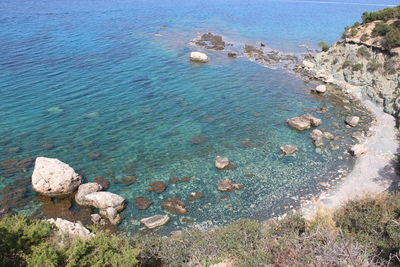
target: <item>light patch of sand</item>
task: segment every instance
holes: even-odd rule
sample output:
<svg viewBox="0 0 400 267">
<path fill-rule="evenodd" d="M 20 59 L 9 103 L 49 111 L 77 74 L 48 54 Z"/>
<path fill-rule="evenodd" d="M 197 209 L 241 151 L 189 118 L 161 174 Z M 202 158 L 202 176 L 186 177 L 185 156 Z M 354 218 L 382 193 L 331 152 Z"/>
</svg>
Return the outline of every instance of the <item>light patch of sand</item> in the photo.
<svg viewBox="0 0 400 267">
<path fill-rule="evenodd" d="M 378 194 L 386 190 L 391 186 L 399 182 L 399 178 L 396 173 L 395 166 L 397 160 L 396 155 L 399 144 L 397 137 L 397 131 L 395 127 L 395 121 L 394 117 L 383 112 L 381 107 L 379 107 L 368 100 L 364 100 L 364 104 L 375 116 L 377 121 L 371 127 L 372 135 L 364 139 L 361 143 L 368 148 L 368 152 L 357 159 L 353 170 L 347 176 L 345 180 L 329 191 L 322 193 L 317 200 L 302 207 L 300 211 L 304 217 L 310 219 L 316 214 L 318 209 L 322 207 L 328 210 L 333 210 L 338 208 L 349 200 L 354 200 L 367 195 L 373 195 Z"/>
</svg>

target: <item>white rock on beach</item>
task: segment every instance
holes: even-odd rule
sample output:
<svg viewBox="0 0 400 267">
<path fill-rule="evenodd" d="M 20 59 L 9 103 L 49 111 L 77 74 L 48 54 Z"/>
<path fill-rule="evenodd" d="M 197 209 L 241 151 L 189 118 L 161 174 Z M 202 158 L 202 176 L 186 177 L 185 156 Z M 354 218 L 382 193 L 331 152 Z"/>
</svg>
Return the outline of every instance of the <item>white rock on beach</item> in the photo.
<svg viewBox="0 0 400 267">
<path fill-rule="evenodd" d="M 165 225 L 170 219 L 171 218 L 167 215 L 155 215 L 150 217 L 141 219 L 140 222 L 147 227 L 147 228 L 152 229 Z"/>
<path fill-rule="evenodd" d="M 365 146 L 361 144 L 357 144 L 353 146 L 349 151 L 350 154 L 354 156 L 358 157 L 368 152 L 368 148 Z"/>
<path fill-rule="evenodd" d="M 199 52 L 192 52 L 191 51 L 190 56 L 191 61 L 200 62 L 200 63 L 204 63 L 208 62 L 209 58 L 208 57 L 205 53 Z"/>
<path fill-rule="evenodd" d="M 324 85 L 318 85 L 314 90 L 315 92 L 320 93 L 325 93 L 326 91 L 326 86 Z"/>
<path fill-rule="evenodd" d="M 352 127 L 356 127 L 358 125 L 360 118 L 357 116 L 350 116 L 352 117 L 347 117 L 345 121 L 346 123 L 347 124 L 351 126 Z"/>
<path fill-rule="evenodd" d="M 40 157 L 36 158 L 34 170 L 32 176 L 32 184 L 33 190 L 41 194 L 48 196 L 61 196 L 69 194 L 75 191 L 81 183 L 82 179 L 80 175 L 75 172 L 68 164 L 64 163 L 59 160 L 54 158 Z"/>
<path fill-rule="evenodd" d="M 85 240 L 90 238 L 94 236 L 94 234 L 92 233 L 79 222 L 75 223 L 59 218 L 55 219 L 57 220 L 52 219 L 48 219 L 47 221 L 53 224 L 58 228 L 60 232 L 71 237 L 74 237 L 79 238 Z"/>
</svg>

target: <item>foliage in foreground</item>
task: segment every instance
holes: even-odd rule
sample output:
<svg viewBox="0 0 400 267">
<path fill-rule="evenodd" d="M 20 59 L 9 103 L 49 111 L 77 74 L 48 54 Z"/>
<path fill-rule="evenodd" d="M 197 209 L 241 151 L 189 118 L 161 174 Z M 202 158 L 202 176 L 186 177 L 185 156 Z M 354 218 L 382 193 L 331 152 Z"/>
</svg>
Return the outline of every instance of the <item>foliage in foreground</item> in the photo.
<svg viewBox="0 0 400 267">
<path fill-rule="evenodd" d="M 85 241 L 60 236 L 49 223 L 21 216 L 11 216 L 0 221 L 0 266 L 138 266 L 140 261 L 141 266 L 195 266 L 199 264 L 206 266 L 228 259 L 235 262 L 235 266 L 400 266 L 400 194 L 385 194 L 376 198 L 369 198 L 351 202 L 336 212 L 319 213 L 313 220 L 307 221 L 298 215 L 291 215 L 281 220 L 271 220 L 262 223 L 250 220 L 240 220 L 223 227 L 218 227 L 205 231 L 197 229 L 185 229 L 180 235 L 169 238 L 157 236 L 144 236 L 130 240 L 107 232 L 96 233 L 96 237 Z"/>
<path fill-rule="evenodd" d="M 46 267 L 65 266 L 138 266 L 137 258 L 139 250 L 126 239 L 118 236 L 112 235 L 106 232 L 96 234 L 96 236 L 88 240 L 73 239 L 69 237 L 58 234 L 50 223 L 35 219 L 30 219 L 27 217 L 18 215 L 16 216 L 8 217 L 0 221 L 0 266 L 42 266 Z"/>
</svg>

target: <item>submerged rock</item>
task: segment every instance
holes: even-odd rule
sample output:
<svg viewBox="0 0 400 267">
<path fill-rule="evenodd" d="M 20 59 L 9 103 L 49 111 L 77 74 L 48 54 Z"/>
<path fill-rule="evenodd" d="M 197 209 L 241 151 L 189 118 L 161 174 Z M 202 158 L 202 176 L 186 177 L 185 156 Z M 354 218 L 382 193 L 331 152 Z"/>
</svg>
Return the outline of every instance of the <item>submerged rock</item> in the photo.
<svg viewBox="0 0 400 267">
<path fill-rule="evenodd" d="M 290 145 L 285 145 L 280 147 L 281 152 L 285 155 L 289 155 L 293 154 L 298 151 L 298 148 L 296 146 Z"/>
<path fill-rule="evenodd" d="M 152 229 L 165 225 L 170 219 L 171 218 L 167 215 L 155 215 L 150 217 L 141 219 L 140 222 L 147 227 L 147 228 Z"/>
<path fill-rule="evenodd" d="M 193 144 L 197 144 L 195 145 L 203 143 L 207 140 L 205 137 L 197 136 L 192 138 L 191 138 L 190 142 Z"/>
<path fill-rule="evenodd" d="M 200 192 L 192 192 L 189 197 L 188 200 L 190 202 L 192 202 L 204 197 L 204 194 Z"/>
<path fill-rule="evenodd" d="M 196 62 L 205 63 L 209 61 L 209 60 L 208 56 L 204 53 L 198 52 L 191 52 L 190 55 L 190 60 L 194 62 Z"/>
<path fill-rule="evenodd" d="M 318 129 L 314 129 L 311 133 L 310 136 L 311 140 L 312 138 L 316 147 L 320 147 L 324 146 L 323 137 L 324 139 L 324 133 Z"/>
<path fill-rule="evenodd" d="M 111 183 L 107 180 L 101 177 L 95 177 L 93 180 L 93 182 L 97 183 L 102 186 L 102 189 L 107 190 L 109 188 L 110 184 Z"/>
<path fill-rule="evenodd" d="M 151 200 L 144 197 L 135 197 L 134 199 L 135 203 L 135 207 L 140 210 L 144 210 L 148 208 L 152 205 L 153 202 Z"/>
<path fill-rule="evenodd" d="M 200 39 L 194 42 L 196 45 L 206 47 L 207 49 L 221 51 L 219 50 L 224 50 L 225 46 L 227 45 L 223 40 L 222 36 L 211 34 L 213 33 L 204 33 L 200 38 Z"/>
<path fill-rule="evenodd" d="M 358 157 L 368 152 L 368 148 L 365 146 L 361 144 L 357 144 L 353 146 L 349 151 L 349 153 L 353 156 Z"/>
<path fill-rule="evenodd" d="M 233 183 L 231 179 L 220 179 L 218 183 L 218 190 L 223 192 L 227 191 L 229 192 L 234 191 L 234 190 L 243 188 L 243 185 L 239 184 L 237 184 Z"/>
<path fill-rule="evenodd" d="M 179 199 L 175 197 L 163 201 L 161 207 L 171 213 L 174 214 L 179 215 L 188 213 L 187 212 L 184 202 Z"/>
<path fill-rule="evenodd" d="M 233 58 L 235 58 L 239 55 L 235 52 L 228 52 L 228 57 Z"/>
<path fill-rule="evenodd" d="M 71 237 L 73 237 L 81 239 L 86 240 L 94 236 L 94 234 L 92 233 L 79 222 L 75 223 L 62 219 L 58 218 L 56 220 L 52 219 L 48 219 L 47 221 L 55 225 L 59 230 L 62 234 L 65 234 Z"/>
<path fill-rule="evenodd" d="M 351 117 L 347 117 L 345 120 L 346 124 L 347 124 L 352 127 L 356 127 L 358 125 L 360 118 L 357 116 L 349 116 Z"/>
<path fill-rule="evenodd" d="M 69 194 L 75 191 L 81 183 L 82 179 L 80 175 L 75 172 L 68 164 L 62 162 L 57 159 L 41 157 L 37 157 L 35 163 L 35 167 L 32 176 L 32 184 L 33 190 L 41 194 L 48 196 L 60 196 L 64 195 Z"/>
<path fill-rule="evenodd" d="M 123 184 L 126 185 L 130 185 L 136 182 L 136 180 L 137 180 L 135 176 L 132 176 L 128 177 L 124 177 L 119 181 Z"/>
<path fill-rule="evenodd" d="M 164 182 L 160 181 L 158 181 L 150 183 L 150 185 L 151 187 L 146 190 L 150 191 L 153 191 L 157 193 L 161 193 L 165 191 L 167 186 Z"/>
</svg>

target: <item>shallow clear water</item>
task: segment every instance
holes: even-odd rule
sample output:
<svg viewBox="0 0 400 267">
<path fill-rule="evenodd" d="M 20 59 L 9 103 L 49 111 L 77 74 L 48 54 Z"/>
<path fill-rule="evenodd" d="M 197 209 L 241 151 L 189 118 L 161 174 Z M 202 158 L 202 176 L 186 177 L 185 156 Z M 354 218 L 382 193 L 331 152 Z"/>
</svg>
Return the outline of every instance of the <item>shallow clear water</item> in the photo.
<svg viewBox="0 0 400 267">
<path fill-rule="evenodd" d="M 302 52 L 298 45 L 305 42 L 313 47 L 318 41 L 334 42 L 340 35 L 344 26 L 351 24 L 366 10 L 374 10 L 384 7 L 365 0 L 362 4 L 329 3 L 306 1 L 257 1 L 250 4 L 239 1 L 205 3 L 204 1 L 185 2 L 181 1 L 59 1 L 51 3 L 44 1 L 7 1 L 0 2 L 0 151 L 0 161 L 40 156 L 55 157 L 69 164 L 89 181 L 98 175 L 112 181 L 109 191 L 120 194 L 129 201 L 121 228 L 126 230 L 137 229 L 137 219 L 164 212 L 160 207 L 161 201 L 174 196 L 186 200 L 190 193 L 196 191 L 204 193 L 205 197 L 194 202 L 186 202 L 189 213 L 184 216 L 174 216 L 166 230 L 193 224 L 222 224 L 238 218 L 247 217 L 263 219 L 280 212 L 292 202 L 294 197 L 316 191 L 318 182 L 331 178 L 339 167 L 351 167 L 351 159 L 338 160 L 344 150 L 316 152 L 307 132 L 299 133 L 287 127 L 285 119 L 305 113 L 304 108 L 315 109 L 323 105 L 329 106 L 327 114 L 316 114 L 324 120 L 323 126 L 336 135 L 345 135 L 354 130 L 332 128 L 331 121 L 342 122 L 348 112 L 326 100 L 316 98 L 308 93 L 310 86 L 284 70 L 270 70 L 242 58 L 232 60 L 226 57 L 226 52 L 207 52 L 212 60 L 203 65 L 190 64 L 187 53 L 198 49 L 187 44 L 196 34 L 210 31 L 224 36 L 227 40 L 236 44 L 265 42 L 272 48 L 290 52 Z M 0 188 L 19 182 L 28 188 L 32 168 L 11 175 L 0 172 Z M 244 185 L 244 189 L 229 193 L 222 193 L 217 190 L 217 180 L 226 177 Z M 239 168 L 229 171 L 216 171 L 213 160 L 217 155 L 229 157 Z M 132 197 L 144 196 L 153 199 L 154 203 L 146 212 L 134 209 Z M 278 146 L 295 143 L 300 149 L 294 157 L 281 157 Z M 168 189 L 160 195 L 146 190 L 150 181 L 166 181 Z M 127 186 L 117 181 L 126 176 L 127 168 L 135 168 L 137 183 Z M 32 212 L 38 204 L 34 200 L 14 210 Z M 191 181 L 172 184 L 168 182 L 170 178 L 192 176 Z M 251 148 L 241 148 L 241 141 L 250 141 L 257 146 Z M 192 137 L 202 137 L 205 141 L 199 145 L 191 142 Z M 24 193 L 24 199 L 34 195 L 31 191 Z M 385 1 L 389 6 L 395 2 Z"/>
</svg>

